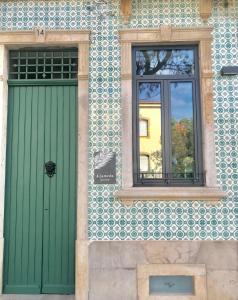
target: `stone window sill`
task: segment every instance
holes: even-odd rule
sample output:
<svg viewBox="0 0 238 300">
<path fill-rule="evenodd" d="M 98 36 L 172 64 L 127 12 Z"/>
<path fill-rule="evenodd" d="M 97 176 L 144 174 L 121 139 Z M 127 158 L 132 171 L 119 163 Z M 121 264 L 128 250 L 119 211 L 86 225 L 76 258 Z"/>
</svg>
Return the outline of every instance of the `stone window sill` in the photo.
<svg viewBox="0 0 238 300">
<path fill-rule="evenodd" d="M 124 188 L 116 192 L 115 195 L 118 198 L 125 204 L 130 204 L 136 201 L 151 201 L 149 200 L 158 201 L 187 201 L 191 200 L 192 201 L 196 200 L 203 201 L 208 201 L 214 204 L 226 195 L 226 194 L 217 187 L 209 187 L 203 186 L 205 187 L 132 187 Z"/>
</svg>

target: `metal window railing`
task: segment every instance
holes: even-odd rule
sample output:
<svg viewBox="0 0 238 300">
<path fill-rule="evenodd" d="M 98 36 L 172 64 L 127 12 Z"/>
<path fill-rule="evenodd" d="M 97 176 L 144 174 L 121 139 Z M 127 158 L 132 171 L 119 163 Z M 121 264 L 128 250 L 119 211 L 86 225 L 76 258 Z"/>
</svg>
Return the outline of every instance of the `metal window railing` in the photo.
<svg viewBox="0 0 238 300">
<path fill-rule="evenodd" d="M 139 180 L 140 184 L 154 183 L 156 185 L 159 183 L 164 185 L 177 184 L 181 185 L 186 184 L 184 185 L 191 184 L 199 184 L 204 182 L 205 174 L 203 173 L 196 173 L 192 172 L 182 173 L 166 173 L 146 172 L 140 172 L 139 175 Z"/>
</svg>

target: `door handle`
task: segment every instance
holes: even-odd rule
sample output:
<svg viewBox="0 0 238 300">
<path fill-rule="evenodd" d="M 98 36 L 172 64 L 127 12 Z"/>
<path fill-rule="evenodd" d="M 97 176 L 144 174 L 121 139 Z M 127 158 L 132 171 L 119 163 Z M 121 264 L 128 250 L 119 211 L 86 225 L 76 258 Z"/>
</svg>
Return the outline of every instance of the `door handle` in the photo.
<svg viewBox="0 0 238 300">
<path fill-rule="evenodd" d="M 45 163 L 45 169 L 47 176 L 51 178 L 51 176 L 52 178 L 55 173 L 56 175 L 56 163 L 52 161 L 49 161 Z"/>
</svg>

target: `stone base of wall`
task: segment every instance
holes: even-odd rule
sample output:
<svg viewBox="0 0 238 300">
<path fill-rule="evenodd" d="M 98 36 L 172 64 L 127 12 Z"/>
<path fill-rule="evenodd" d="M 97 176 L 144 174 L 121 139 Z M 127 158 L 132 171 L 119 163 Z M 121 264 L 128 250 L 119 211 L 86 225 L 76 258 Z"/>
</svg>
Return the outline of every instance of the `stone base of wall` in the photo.
<svg viewBox="0 0 238 300">
<path fill-rule="evenodd" d="M 121 241 L 99 242 L 95 241 L 90 244 L 89 249 L 89 300 L 138 300 L 137 285 L 137 264 L 205 264 L 207 275 L 207 300 L 238 300 L 238 241 Z"/>
</svg>

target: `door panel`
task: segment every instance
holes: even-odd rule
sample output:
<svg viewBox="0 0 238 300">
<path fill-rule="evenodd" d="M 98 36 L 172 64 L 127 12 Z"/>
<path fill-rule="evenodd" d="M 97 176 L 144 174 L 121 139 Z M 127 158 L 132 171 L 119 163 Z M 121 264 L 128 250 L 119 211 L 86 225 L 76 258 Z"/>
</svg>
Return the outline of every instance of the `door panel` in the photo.
<svg viewBox="0 0 238 300">
<path fill-rule="evenodd" d="M 76 88 L 71 86 L 65 87 L 54 87 L 45 93 L 51 93 L 51 105 L 46 115 L 46 128 L 56 128 L 52 131 L 49 131 L 45 136 L 45 153 L 46 161 L 49 160 L 56 162 L 56 175 L 51 178 L 45 177 L 44 204 L 43 257 L 43 265 L 42 288 L 42 293 L 73 293 L 74 289 L 74 263 L 75 231 L 75 206 L 76 192 L 75 188 L 76 158 L 75 145 L 76 123 Z"/>
<path fill-rule="evenodd" d="M 42 142 L 42 138 L 44 130 L 44 124 L 42 121 L 44 114 L 44 109 L 40 109 L 40 103 L 38 97 L 38 87 L 24 87 L 9 87 L 8 120 L 7 164 L 6 175 L 5 225 L 5 238 L 4 293 L 39 293 L 41 289 L 41 279 L 42 257 L 41 253 L 42 245 L 42 213 L 43 183 L 42 160 L 45 154 L 38 150 Z"/>
<path fill-rule="evenodd" d="M 5 246 L 4 277 L 4 293 L 74 293 L 74 263 L 76 180 L 76 86 L 38 86 L 9 86 L 9 102 L 6 183 L 5 214 Z M 44 162 L 51 160 L 57 163 L 56 175 L 50 178 L 44 172 Z"/>
</svg>

